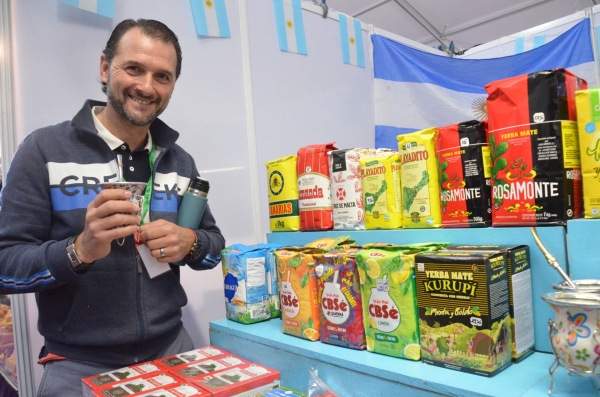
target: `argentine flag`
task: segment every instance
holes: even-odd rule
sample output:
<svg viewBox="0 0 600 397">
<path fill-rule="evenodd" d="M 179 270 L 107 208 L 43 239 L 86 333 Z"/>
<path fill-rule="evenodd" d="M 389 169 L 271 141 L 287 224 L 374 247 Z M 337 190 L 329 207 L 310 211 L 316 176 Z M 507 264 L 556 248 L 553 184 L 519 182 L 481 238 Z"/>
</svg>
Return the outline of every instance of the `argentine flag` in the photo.
<svg viewBox="0 0 600 397">
<path fill-rule="evenodd" d="M 105 16 L 105 17 L 114 18 L 115 0 L 62 0 L 62 3 L 85 10 Z"/>
<path fill-rule="evenodd" d="M 339 12 L 340 41 L 342 52 L 342 56 L 344 63 L 365 68 L 364 48 L 363 44 L 361 22 L 358 20 Z"/>
<path fill-rule="evenodd" d="M 375 147 L 397 148 L 397 135 L 424 129 L 477 119 L 487 119 L 485 85 L 493 81 L 550 69 L 565 68 L 575 75 L 586 80 L 590 88 L 598 86 L 592 43 L 590 35 L 590 19 L 584 19 L 553 40 L 534 49 L 515 55 L 498 58 L 478 59 L 459 59 L 425 52 L 378 35 L 371 35 L 373 47 L 375 106 Z"/>
<path fill-rule="evenodd" d="M 519 54 L 539 47 L 545 44 L 545 35 L 541 34 L 543 35 L 538 35 L 522 37 L 517 37 L 515 41 L 515 54 Z"/>
<path fill-rule="evenodd" d="M 303 21 L 302 15 L 301 0 L 273 0 L 276 26 L 280 49 L 284 51 L 307 55 L 307 47 Z"/>
<path fill-rule="evenodd" d="M 197 34 L 201 36 L 218 37 L 231 38 L 226 8 L 224 0 L 191 0 L 192 10 L 196 26 Z"/>
</svg>

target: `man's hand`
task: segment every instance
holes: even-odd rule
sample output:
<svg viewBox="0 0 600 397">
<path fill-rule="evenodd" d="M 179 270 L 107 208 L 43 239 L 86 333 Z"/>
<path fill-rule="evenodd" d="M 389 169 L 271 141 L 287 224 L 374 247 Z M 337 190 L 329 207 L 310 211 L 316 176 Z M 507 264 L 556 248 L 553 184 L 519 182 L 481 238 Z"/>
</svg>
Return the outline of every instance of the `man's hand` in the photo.
<svg viewBox="0 0 600 397">
<path fill-rule="evenodd" d="M 191 248 L 195 240 L 194 234 L 188 229 L 179 226 L 165 220 L 159 220 L 146 224 L 141 227 L 141 238 L 143 242 L 149 249 L 153 257 L 157 258 L 159 263 L 171 263 L 179 261 L 189 254 Z M 161 255 L 161 248 L 164 253 L 164 256 Z"/>
<path fill-rule="evenodd" d="M 139 210 L 138 205 L 126 200 L 131 197 L 131 192 L 123 189 L 107 189 L 100 192 L 87 208 L 86 218 L 84 231 L 75 239 L 75 249 L 80 260 L 85 263 L 89 263 L 107 256 L 111 250 L 111 241 L 128 236 L 138 230 L 141 219 L 139 215 L 131 215 Z"/>
</svg>

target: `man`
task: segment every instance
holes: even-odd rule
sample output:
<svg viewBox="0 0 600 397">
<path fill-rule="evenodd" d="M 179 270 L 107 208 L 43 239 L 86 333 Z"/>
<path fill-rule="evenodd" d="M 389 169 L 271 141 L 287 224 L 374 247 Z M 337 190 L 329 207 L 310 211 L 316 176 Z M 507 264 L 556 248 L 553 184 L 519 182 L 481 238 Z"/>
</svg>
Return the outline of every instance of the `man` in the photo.
<svg viewBox="0 0 600 397">
<path fill-rule="evenodd" d="M 13 159 L 2 194 L 0 217 L 0 293 L 9 294 L 35 292 L 39 311 L 38 329 L 46 342 L 39 357 L 45 368 L 38 396 L 81 396 L 81 378 L 149 360 L 194 349 L 181 321 L 181 309 L 188 301 L 180 283 L 178 262 L 182 260 L 195 270 L 210 269 L 219 263 L 224 240 L 208 206 L 196 231 L 177 226 L 178 197 L 198 174 L 193 158 L 175 143 L 179 134 L 157 118 L 167 106 L 181 69 L 181 51 L 176 34 L 160 22 L 140 19 L 123 21 L 115 27 L 100 58 L 100 75 L 107 103 L 88 101 L 72 120 L 37 130 L 25 139 Z M 146 199 L 141 207 L 129 201 L 130 193 L 123 189 L 101 190 L 97 184 L 117 180 L 117 154 L 122 155 L 124 179 L 131 182 L 148 182 Z M 170 270 L 153 278 L 149 276 L 139 254 L 143 249 Z"/>
</svg>

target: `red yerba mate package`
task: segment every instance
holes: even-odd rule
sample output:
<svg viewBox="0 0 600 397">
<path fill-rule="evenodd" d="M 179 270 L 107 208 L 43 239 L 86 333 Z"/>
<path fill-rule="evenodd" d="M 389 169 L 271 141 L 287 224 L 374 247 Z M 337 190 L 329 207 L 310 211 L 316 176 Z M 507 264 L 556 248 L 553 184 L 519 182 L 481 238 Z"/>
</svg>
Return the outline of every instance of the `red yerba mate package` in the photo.
<svg viewBox="0 0 600 397">
<path fill-rule="evenodd" d="M 490 131 L 530 123 L 538 123 L 548 121 L 566 120 L 577 121 L 574 91 L 587 88 L 587 82 L 564 69 L 555 70 L 546 70 L 496 81 L 490 83 L 485 86 L 488 96 L 487 100 L 488 126 Z"/>
<path fill-rule="evenodd" d="M 487 100 L 490 153 L 492 164 L 492 186 L 493 226 L 550 225 L 565 225 L 567 220 L 582 217 L 582 198 L 581 171 L 576 123 L 568 120 L 576 120 L 576 112 L 574 92 L 586 88 L 588 83 L 563 69 L 542 71 L 493 82 L 484 87 L 489 95 Z"/>
<path fill-rule="evenodd" d="M 486 121 L 473 120 L 439 128 L 439 132 L 436 141 L 436 154 L 438 165 L 443 228 L 478 227 L 491 226 L 491 162 L 489 148 L 486 137 Z"/>
<path fill-rule="evenodd" d="M 300 230 L 304 231 L 325 230 L 333 229 L 333 207 L 330 189 L 330 168 L 328 162 L 328 151 L 337 150 L 333 143 L 310 145 L 300 148 L 297 154 L 297 170 L 298 186 L 300 221 Z"/>
</svg>

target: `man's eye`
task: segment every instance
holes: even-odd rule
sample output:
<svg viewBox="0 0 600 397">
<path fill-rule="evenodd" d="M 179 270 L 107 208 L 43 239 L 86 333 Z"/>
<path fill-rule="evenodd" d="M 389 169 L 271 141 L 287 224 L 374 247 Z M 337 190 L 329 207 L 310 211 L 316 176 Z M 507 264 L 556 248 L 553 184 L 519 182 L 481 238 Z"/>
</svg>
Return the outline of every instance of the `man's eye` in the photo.
<svg viewBox="0 0 600 397">
<path fill-rule="evenodd" d="M 169 82 L 170 80 L 169 76 L 164 74 L 159 74 L 157 77 L 158 80 L 162 82 Z"/>
</svg>

